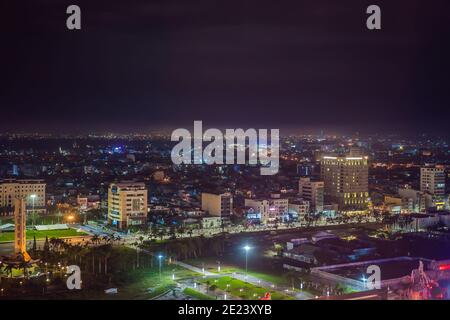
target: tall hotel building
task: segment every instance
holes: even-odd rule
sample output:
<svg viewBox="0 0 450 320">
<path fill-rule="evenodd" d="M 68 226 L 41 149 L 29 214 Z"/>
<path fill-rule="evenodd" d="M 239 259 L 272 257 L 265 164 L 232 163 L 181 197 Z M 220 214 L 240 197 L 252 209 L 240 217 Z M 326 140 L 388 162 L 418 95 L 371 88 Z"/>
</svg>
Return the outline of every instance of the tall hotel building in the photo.
<svg viewBox="0 0 450 320">
<path fill-rule="evenodd" d="M 422 167 L 420 171 L 420 191 L 425 192 L 435 196 L 441 196 L 441 197 L 445 196 L 445 171 L 444 167 L 438 166 L 431 167 Z"/>
<path fill-rule="evenodd" d="M 147 203 L 148 193 L 144 183 L 130 182 L 124 182 L 122 183 L 114 183 L 110 185 L 108 192 L 108 223 L 121 229 L 127 228 L 131 226 L 135 226 L 144 225 L 147 220 Z"/>
<path fill-rule="evenodd" d="M 24 199 L 28 211 L 33 210 L 41 212 L 45 212 L 46 200 L 46 185 L 44 180 L 32 179 L 27 180 L 5 179 L 0 181 L 0 207 L 3 213 L 11 215 L 14 211 L 15 199 Z"/>
<path fill-rule="evenodd" d="M 446 200 L 445 172 L 445 168 L 442 166 L 426 166 L 421 168 L 420 175 L 420 190 L 423 192 L 431 195 L 431 201 L 427 202 L 427 207 L 434 207 L 439 210 L 443 210 L 448 204 L 448 197 Z"/>
<path fill-rule="evenodd" d="M 354 156 L 352 153 L 347 156 L 323 156 L 321 160 L 321 180 L 324 181 L 324 197 L 327 202 L 334 202 L 338 204 L 339 210 L 346 211 L 350 211 L 363 210 L 367 209 L 369 197 L 368 190 L 368 156 Z"/>
</svg>

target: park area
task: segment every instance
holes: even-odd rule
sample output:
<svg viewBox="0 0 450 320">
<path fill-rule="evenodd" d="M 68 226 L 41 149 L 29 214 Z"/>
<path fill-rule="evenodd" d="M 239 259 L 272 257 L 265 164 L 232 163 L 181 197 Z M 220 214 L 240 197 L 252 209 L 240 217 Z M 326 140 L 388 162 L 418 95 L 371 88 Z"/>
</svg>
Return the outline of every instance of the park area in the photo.
<svg viewBox="0 0 450 320">
<path fill-rule="evenodd" d="M 42 231 L 34 230 L 27 230 L 26 234 L 27 240 L 32 240 L 36 237 L 36 240 L 48 238 L 61 238 L 66 237 L 83 236 L 88 234 L 83 232 L 79 232 L 75 229 L 67 229 L 63 230 L 40 230 Z M 14 241 L 14 232 L 10 231 L 8 232 L 4 232 L 0 233 L 0 242 L 7 242 Z"/>
<path fill-rule="evenodd" d="M 267 293 L 270 293 L 272 300 L 291 300 L 295 298 L 281 293 L 270 288 L 265 288 L 234 278 L 231 276 L 223 276 L 218 278 L 210 279 L 204 279 L 200 281 L 208 286 L 209 290 L 214 291 L 218 289 L 228 293 L 233 297 L 237 297 L 244 300 L 258 300 L 266 296 Z"/>
</svg>

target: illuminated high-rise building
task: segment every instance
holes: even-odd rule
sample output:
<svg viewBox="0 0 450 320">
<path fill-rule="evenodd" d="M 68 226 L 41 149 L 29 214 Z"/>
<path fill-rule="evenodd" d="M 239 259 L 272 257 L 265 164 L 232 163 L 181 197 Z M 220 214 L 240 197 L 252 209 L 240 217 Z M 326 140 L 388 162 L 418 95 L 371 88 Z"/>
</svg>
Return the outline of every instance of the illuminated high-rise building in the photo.
<svg viewBox="0 0 450 320">
<path fill-rule="evenodd" d="M 422 167 L 420 171 L 420 191 L 429 193 L 429 194 L 437 196 L 445 196 L 445 171 L 444 167 L 440 166 L 428 166 L 426 167 Z"/>
<path fill-rule="evenodd" d="M 448 200 L 445 193 L 446 189 L 445 184 L 445 168 L 442 166 L 426 166 L 421 168 L 420 175 L 420 187 L 421 191 L 430 195 L 432 200 L 427 203 L 427 207 L 434 207 L 439 210 L 445 209 Z"/>
<path fill-rule="evenodd" d="M 121 229 L 133 226 L 137 226 L 145 224 L 147 220 L 147 201 L 148 193 L 144 183 L 130 182 L 125 182 L 121 183 L 114 183 L 110 185 L 108 192 L 108 223 Z"/>
<path fill-rule="evenodd" d="M 323 156 L 321 160 L 321 178 L 324 182 L 324 193 L 325 201 L 338 203 L 339 210 L 347 211 L 360 210 L 367 209 L 369 199 L 368 188 L 368 156 L 357 156 L 350 154 L 346 156 Z"/>
</svg>

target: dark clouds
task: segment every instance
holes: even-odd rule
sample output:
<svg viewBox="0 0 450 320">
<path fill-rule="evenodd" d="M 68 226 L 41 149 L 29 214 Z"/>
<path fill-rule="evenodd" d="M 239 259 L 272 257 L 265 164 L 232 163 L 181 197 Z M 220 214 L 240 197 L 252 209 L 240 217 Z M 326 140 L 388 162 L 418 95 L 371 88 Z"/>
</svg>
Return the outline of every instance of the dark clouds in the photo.
<svg viewBox="0 0 450 320">
<path fill-rule="evenodd" d="M 81 129 L 109 128 L 127 130 L 176 125 L 190 125 L 195 119 L 205 121 L 206 125 L 311 127 L 383 130 L 448 131 L 445 120 L 449 117 L 450 27 L 448 23 L 449 1 L 376 1 L 382 8 L 382 31 L 372 32 L 365 29 L 365 9 L 371 2 L 358 0 L 280 1 L 257 0 L 247 1 L 143 1 L 47 1 L 10 2 L 2 6 L 2 49 L 0 56 L 2 63 L 0 104 L 2 111 L 0 125 L 5 128 Z M 65 7 L 74 2 L 82 7 L 82 30 L 74 33 L 65 29 Z"/>
</svg>

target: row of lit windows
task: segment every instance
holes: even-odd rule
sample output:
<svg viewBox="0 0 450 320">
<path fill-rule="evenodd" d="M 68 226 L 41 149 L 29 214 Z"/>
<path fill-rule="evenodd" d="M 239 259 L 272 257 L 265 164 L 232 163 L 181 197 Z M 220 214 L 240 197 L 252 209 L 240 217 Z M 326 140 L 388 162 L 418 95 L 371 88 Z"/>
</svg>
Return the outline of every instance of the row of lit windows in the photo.
<svg viewBox="0 0 450 320">
<path fill-rule="evenodd" d="M 344 193 L 344 198 L 351 198 L 364 197 L 368 197 L 368 192 L 360 192 L 359 194 L 355 192 L 353 193 Z"/>
<path fill-rule="evenodd" d="M 368 201 L 360 200 L 345 200 L 344 203 L 345 205 L 354 204 L 364 204 Z"/>
</svg>

